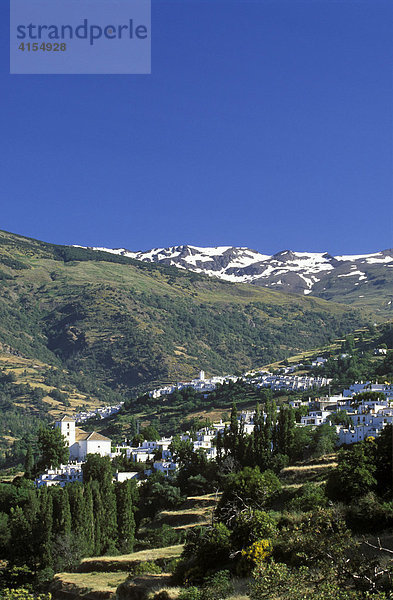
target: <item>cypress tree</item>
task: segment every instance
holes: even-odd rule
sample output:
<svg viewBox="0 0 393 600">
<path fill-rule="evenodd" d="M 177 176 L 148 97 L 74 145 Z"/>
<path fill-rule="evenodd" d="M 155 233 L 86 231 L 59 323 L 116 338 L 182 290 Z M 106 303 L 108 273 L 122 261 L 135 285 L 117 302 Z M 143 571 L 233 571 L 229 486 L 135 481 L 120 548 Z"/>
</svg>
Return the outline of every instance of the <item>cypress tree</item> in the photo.
<svg viewBox="0 0 393 600">
<path fill-rule="evenodd" d="M 216 441 L 217 458 L 217 462 L 218 464 L 220 463 L 222 459 L 223 447 L 223 442 L 222 435 L 220 431 L 218 431 Z"/>
<path fill-rule="evenodd" d="M 71 515 L 69 499 L 67 488 L 58 488 L 53 490 L 54 494 L 53 501 L 54 499 L 54 536 L 70 536 L 71 532 Z"/>
<path fill-rule="evenodd" d="M 247 445 L 246 438 L 244 428 L 244 421 L 242 418 L 238 427 L 237 442 L 235 450 L 236 454 L 235 458 L 239 461 L 243 467 L 246 457 Z"/>
<path fill-rule="evenodd" d="M 101 495 L 99 487 L 98 482 L 92 480 L 91 487 L 93 504 L 94 526 L 94 554 L 98 556 L 102 554 L 103 547 L 103 540 L 101 527 L 104 519 L 104 512 L 103 508 Z"/>
<path fill-rule="evenodd" d="M 48 489 L 45 487 L 40 490 L 40 507 L 37 531 L 39 542 L 39 552 L 41 559 L 41 568 L 52 567 L 53 565 L 52 546 L 53 542 L 52 538 L 53 530 L 53 498 Z"/>
<path fill-rule="evenodd" d="M 117 543 L 117 516 L 116 497 L 113 482 L 100 487 L 101 502 L 103 509 L 103 519 L 101 525 L 101 530 L 103 549 L 104 552 L 109 552 L 114 551 Z"/>
<path fill-rule="evenodd" d="M 84 545 L 85 551 L 87 556 L 91 556 L 95 550 L 95 523 L 93 503 L 93 498 L 92 487 L 91 483 L 84 486 L 83 495 L 83 533 Z"/>
<path fill-rule="evenodd" d="M 32 478 L 33 474 L 34 463 L 34 459 L 32 449 L 30 444 L 27 449 L 26 455 L 25 458 L 25 472 L 24 474 L 25 478 L 30 479 Z"/>
<path fill-rule="evenodd" d="M 33 539 L 34 524 L 30 522 L 30 520 L 22 507 L 17 506 L 16 508 L 11 508 L 9 523 L 10 529 L 10 541 L 7 553 L 7 558 L 11 566 L 21 566 L 26 565 L 35 571 L 37 568 L 37 557 L 35 544 L 30 543 Z"/>
<path fill-rule="evenodd" d="M 257 403 L 256 408 L 254 419 L 254 428 L 252 437 L 253 441 L 252 447 L 253 455 L 253 463 L 257 466 L 262 466 L 266 460 L 266 450 L 264 442 L 264 415 L 260 407 L 259 403 Z"/>
<path fill-rule="evenodd" d="M 236 459 L 238 458 L 239 436 L 239 428 L 238 415 L 237 408 L 235 403 L 233 403 L 231 412 L 230 421 L 230 426 L 228 434 L 228 449 L 231 455 Z"/>
<path fill-rule="evenodd" d="M 78 482 L 67 486 L 71 515 L 71 527 L 73 535 L 74 535 L 81 553 L 81 555 L 86 556 L 87 552 L 85 530 L 85 506 L 83 490 L 83 485 Z"/>
<path fill-rule="evenodd" d="M 268 468 L 272 453 L 276 446 L 276 426 L 277 414 L 276 403 L 270 399 L 266 404 L 266 418 L 264 428 L 263 442 L 267 458 L 267 463 L 263 468 Z"/>
<path fill-rule="evenodd" d="M 130 481 L 126 481 L 123 483 L 116 485 L 117 517 L 117 522 L 118 540 L 117 545 L 119 550 L 123 553 L 128 553 L 132 552 L 134 543 L 135 524 Z"/>
<path fill-rule="evenodd" d="M 277 453 L 284 454 L 289 456 L 291 452 L 294 434 L 295 421 L 294 416 L 294 412 L 292 407 L 282 406 L 278 417 L 277 430 L 277 440 L 276 449 Z"/>
</svg>

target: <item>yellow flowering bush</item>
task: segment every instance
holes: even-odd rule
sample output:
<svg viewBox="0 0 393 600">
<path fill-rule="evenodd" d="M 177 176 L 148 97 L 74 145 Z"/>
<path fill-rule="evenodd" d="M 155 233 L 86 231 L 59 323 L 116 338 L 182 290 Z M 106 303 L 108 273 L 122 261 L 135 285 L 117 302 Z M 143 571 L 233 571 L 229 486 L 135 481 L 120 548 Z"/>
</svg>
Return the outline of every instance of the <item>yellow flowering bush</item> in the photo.
<svg viewBox="0 0 393 600">
<path fill-rule="evenodd" d="M 241 552 L 241 560 L 238 566 L 238 574 L 244 576 L 250 573 L 254 568 L 259 566 L 269 558 L 273 549 L 271 541 L 267 539 L 262 539 L 255 542 Z"/>
</svg>

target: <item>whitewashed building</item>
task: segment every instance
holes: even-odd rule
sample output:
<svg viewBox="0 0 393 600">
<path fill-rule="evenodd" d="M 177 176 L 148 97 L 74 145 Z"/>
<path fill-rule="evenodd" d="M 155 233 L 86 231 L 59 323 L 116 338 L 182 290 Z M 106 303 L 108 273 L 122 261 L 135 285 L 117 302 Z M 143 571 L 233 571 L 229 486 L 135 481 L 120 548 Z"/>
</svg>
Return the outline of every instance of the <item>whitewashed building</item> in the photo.
<svg viewBox="0 0 393 600">
<path fill-rule="evenodd" d="M 50 487 L 54 486 L 63 487 L 68 483 L 83 482 L 82 463 L 77 463 L 75 464 L 62 465 L 58 468 L 52 468 L 48 469 L 35 480 L 36 487 Z"/>
<path fill-rule="evenodd" d="M 111 440 L 108 438 L 96 432 L 87 432 L 77 427 L 74 419 L 64 416 L 61 420 L 56 422 L 55 425 L 61 432 L 67 441 L 70 449 L 70 460 L 79 461 L 85 461 L 87 454 L 98 454 L 102 456 L 111 456 Z"/>
</svg>

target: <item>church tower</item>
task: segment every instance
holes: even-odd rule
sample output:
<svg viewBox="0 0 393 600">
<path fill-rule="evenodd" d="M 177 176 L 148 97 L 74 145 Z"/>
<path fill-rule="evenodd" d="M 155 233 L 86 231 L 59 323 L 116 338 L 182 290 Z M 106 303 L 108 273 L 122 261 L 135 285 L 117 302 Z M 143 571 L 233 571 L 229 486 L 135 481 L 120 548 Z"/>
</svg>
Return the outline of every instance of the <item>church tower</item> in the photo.
<svg viewBox="0 0 393 600">
<path fill-rule="evenodd" d="M 55 421 L 55 427 L 59 428 L 62 434 L 66 439 L 70 448 L 74 444 L 76 440 L 75 435 L 75 420 L 70 417 L 65 416 L 59 421 Z"/>
</svg>

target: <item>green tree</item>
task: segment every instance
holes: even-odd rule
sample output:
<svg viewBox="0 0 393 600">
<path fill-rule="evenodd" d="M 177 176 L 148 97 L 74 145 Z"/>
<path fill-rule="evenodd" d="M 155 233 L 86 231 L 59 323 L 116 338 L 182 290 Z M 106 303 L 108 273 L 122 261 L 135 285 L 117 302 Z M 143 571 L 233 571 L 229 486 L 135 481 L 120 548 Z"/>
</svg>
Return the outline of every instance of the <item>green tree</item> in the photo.
<svg viewBox="0 0 393 600">
<path fill-rule="evenodd" d="M 335 451 L 336 446 L 338 438 L 336 428 L 326 423 L 321 425 L 317 427 L 314 433 L 313 440 L 311 447 L 311 453 L 313 457 L 317 457 L 329 454 Z"/>
<path fill-rule="evenodd" d="M 53 497 L 53 513 L 54 517 L 53 522 L 53 532 L 55 536 L 69 536 L 71 533 L 71 514 L 69 498 L 67 487 L 62 488 L 52 488 L 51 492 Z"/>
<path fill-rule="evenodd" d="M 41 455 L 38 465 L 41 470 L 51 467 L 57 468 L 62 464 L 68 463 L 69 457 L 69 448 L 66 440 L 61 433 L 59 428 L 52 429 L 42 428 L 39 433 L 38 438 L 38 444 Z"/>
<path fill-rule="evenodd" d="M 143 437 L 143 440 L 154 441 L 158 441 L 161 437 L 159 433 L 156 428 L 150 425 L 144 428 L 141 428 L 140 433 Z"/>
<path fill-rule="evenodd" d="M 246 467 L 237 473 L 228 475 L 225 482 L 223 494 L 218 504 L 217 511 L 217 517 L 226 523 L 230 523 L 242 510 L 259 509 L 263 509 L 267 503 L 281 488 L 281 483 L 275 474 L 269 470 L 262 473 L 258 467 Z"/>
<path fill-rule="evenodd" d="M 39 546 L 41 558 L 41 568 L 53 567 L 52 543 L 53 527 L 53 497 L 47 487 L 41 488 L 39 493 L 40 503 L 40 507 L 38 523 Z"/>
<path fill-rule="evenodd" d="M 134 543 L 135 524 L 133 500 L 131 490 L 131 486 L 134 484 L 130 481 L 126 481 L 120 484 L 117 484 L 116 489 L 117 513 L 117 519 L 118 543 L 117 541 L 118 549 L 124 554 L 132 552 Z"/>
<path fill-rule="evenodd" d="M 392 452 L 393 426 L 388 423 L 383 429 L 376 441 L 375 452 L 375 463 L 376 467 L 375 476 L 377 480 L 378 488 L 379 493 L 383 496 L 392 497 L 393 483 Z"/>
<path fill-rule="evenodd" d="M 93 554 L 95 550 L 95 534 L 96 536 L 95 525 L 96 520 L 95 517 L 93 499 L 92 484 L 91 482 L 84 485 L 83 490 L 83 527 L 85 550 L 87 557 Z"/>
<path fill-rule="evenodd" d="M 347 502 L 354 500 L 363 496 L 367 493 L 375 488 L 377 481 L 375 477 L 376 468 L 374 459 L 375 447 L 375 443 L 370 441 L 355 444 L 348 450 L 341 449 L 338 454 L 338 466 L 330 473 L 327 484 L 327 494 L 330 498 Z"/>
<path fill-rule="evenodd" d="M 183 465 L 191 461 L 192 456 L 193 452 L 193 445 L 191 440 L 182 440 L 180 435 L 175 435 L 169 447 L 169 449 L 171 452 L 174 460 L 182 465 Z"/>
<path fill-rule="evenodd" d="M 197 577 L 201 577 L 206 571 L 211 570 L 213 564 L 215 569 L 224 567 L 228 564 L 231 547 L 231 531 L 222 523 L 217 523 L 208 528 L 195 528 L 189 531 L 182 556 L 188 564 L 188 569 L 191 574 L 193 569 Z"/>
<path fill-rule="evenodd" d="M 170 481 L 161 473 L 157 473 L 150 476 L 139 488 L 139 509 L 137 515 L 138 524 L 145 517 L 153 518 L 160 510 L 177 508 L 182 500 L 180 489 Z"/>
<path fill-rule="evenodd" d="M 277 536 L 277 519 L 266 511 L 256 510 L 248 510 L 250 511 L 240 512 L 231 526 L 232 528 L 232 540 L 237 550 L 238 549 L 244 548 L 255 542 L 262 539 L 271 539 Z"/>
<path fill-rule="evenodd" d="M 38 557 L 35 551 L 35 545 L 27 541 L 33 541 L 33 529 L 34 523 L 26 516 L 25 512 L 19 505 L 15 509 L 11 509 L 9 524 L 10 526 L 10 542 L 7 553 L 7 558 L 11 565 L 16 566 L 21 566 L 26 565 L 36 571 Z"/>
<path fill-rule="evenodd" d="M 278 416 L 277 424 L 276 443 L 275 449 L 277 454 L 280 454 L 290 456 L 294 438 L 295 420 L 294 409 L 290 406 L 282 406 Z"/>
<path fill-rule="evenodd" d="M 33 475 L 34 461 L 34 459 L 31 445 L 28 445 L 26 454 L 25 459 L 25 474 L 24 474 L 27 479 L 31 479 Z"/>
<path fill-rule="evenodd" d="M 101 555 L 104 547 L 102 532 L 102 525 L 104 518 L 104 509 L 101 495 L 98 482 L 93 480 L 87 484 L 91 487 L 93 505 L 94 525 L 94 554 L 98 556 Z"/>
<path fill-rule="evenodd" d="M 88 454 L 85 461 L 82 466 L 83 478 L 84 483 L 87 483 L 91 481 L 97 481 L 102 486 L 109 485 L 112 481 L 113 474 L 111 461 L 109 457 L 102 457 L 97 454 Z"/>
</svg>

